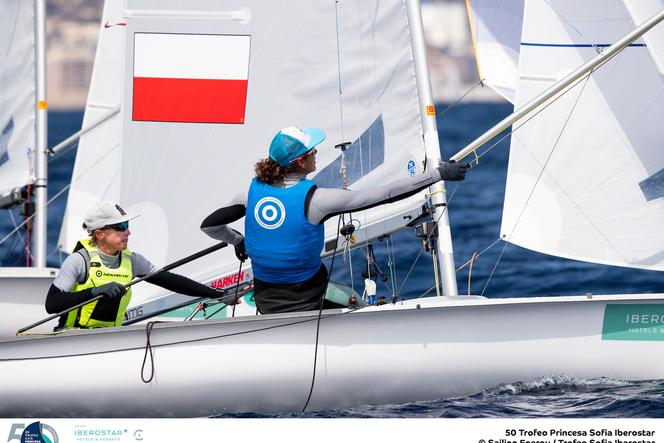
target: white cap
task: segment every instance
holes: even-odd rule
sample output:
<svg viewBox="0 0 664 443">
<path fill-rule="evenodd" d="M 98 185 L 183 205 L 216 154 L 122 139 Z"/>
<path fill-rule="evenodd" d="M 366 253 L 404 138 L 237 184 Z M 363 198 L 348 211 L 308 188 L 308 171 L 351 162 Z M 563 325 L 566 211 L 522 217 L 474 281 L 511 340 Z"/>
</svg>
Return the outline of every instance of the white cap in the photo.
<svg viewBox="0 0 664 443">
<path fill-rule="evenodd" d="M 87 212 L 84 218 L 83 228 L 90 232 L 103 227 L 128 221 L 139 216 L 140 215 L 129 215 L 117 204 L 107 201 L 100 202 Z"/>
</svg>

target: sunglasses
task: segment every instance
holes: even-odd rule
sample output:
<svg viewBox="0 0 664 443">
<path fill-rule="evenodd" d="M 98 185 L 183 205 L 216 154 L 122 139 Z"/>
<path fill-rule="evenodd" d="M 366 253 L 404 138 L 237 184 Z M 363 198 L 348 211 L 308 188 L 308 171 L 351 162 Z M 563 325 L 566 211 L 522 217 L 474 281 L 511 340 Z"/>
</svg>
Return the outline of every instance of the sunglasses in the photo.
<svg viewBox="0 0 664 443">
<path fill-rule="evenodd" d="M 108 230 L 112 230 L 116 231 L 121 232 L 127 231 L 129 228 L 129 222 L 127 221 L 111 225 L 106 226 L 101 229 Z"/>
<path fill-rule="evenodd" d="M 299 159 L 301 159 L 311 155 L 315 155 L 317 153 L 317 149 L 315 148 L 312 149 L 306 153 L 294 159 L 293 162 Z"/>
</svg>

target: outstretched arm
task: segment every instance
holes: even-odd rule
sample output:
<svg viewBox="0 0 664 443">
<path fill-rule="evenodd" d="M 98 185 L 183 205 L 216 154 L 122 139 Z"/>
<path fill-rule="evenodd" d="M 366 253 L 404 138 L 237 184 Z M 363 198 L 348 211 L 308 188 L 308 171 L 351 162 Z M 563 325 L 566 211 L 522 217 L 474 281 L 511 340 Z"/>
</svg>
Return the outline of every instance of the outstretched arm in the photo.
<svg viewBox="0 0 664 443">
<path fill-rule="evenodd" d="M 182 294 L 194 297 L 211 298 L 218 298 L 226 293 L 223 291 L 218 291 L 212 288 L 197 282 L 184 276 L 166 271 L 156 274 L 146 279 L 146 281 L 176 293 Z"/>
<path fill-rule="evenodd" d="M 396 180 L 385 185 L 354 191 L 340 189 L 320 188 L 315 191 L 309 205 L 307 216 L 308 221 L 313 224 L 319 224 L 332 217 L 343 213 L 368 209 L 380 205 L 397 201 L 413 195 L 442 179 L 459 181 L 463 180 L 468 164 L 444 163 L 439 167 L 413 177 L 409 177 Z"/>
</svg>

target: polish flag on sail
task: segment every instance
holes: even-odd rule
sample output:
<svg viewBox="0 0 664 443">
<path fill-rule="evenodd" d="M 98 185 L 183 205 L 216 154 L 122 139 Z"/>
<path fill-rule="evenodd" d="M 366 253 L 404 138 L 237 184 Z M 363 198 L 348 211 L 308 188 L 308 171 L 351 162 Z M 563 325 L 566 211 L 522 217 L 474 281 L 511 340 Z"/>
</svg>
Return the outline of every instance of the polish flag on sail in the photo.
<svg viewBox="0 0 664 443">
<path fill-rule="evenodd" d="M 227 123 L 240 124 L 244 123 L 247 93 L 250 43 L 250 36 L 230 35 L 136 33 L 134 39 L 133 103 L 133 121 L 191 122 L 196 123 Z"/>
</svg>

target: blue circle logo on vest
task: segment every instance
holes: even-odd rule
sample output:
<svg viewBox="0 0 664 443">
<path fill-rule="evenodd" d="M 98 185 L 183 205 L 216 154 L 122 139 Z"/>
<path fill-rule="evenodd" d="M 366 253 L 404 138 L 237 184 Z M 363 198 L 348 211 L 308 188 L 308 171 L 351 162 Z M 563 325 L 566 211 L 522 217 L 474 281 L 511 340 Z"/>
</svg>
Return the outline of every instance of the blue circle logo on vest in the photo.
<svg viewBox="0 0 664 443">
<path fill-rule="evenodd" d="M 254 211 L 254 215 L 256 220 L 260 226 L 266 229 L 276 229 L 282 225 L 286 217 L 286 211 L 282 202 L 274 197 L 265 197 L 260 199 L 256 205 Z"/>
</svg>

